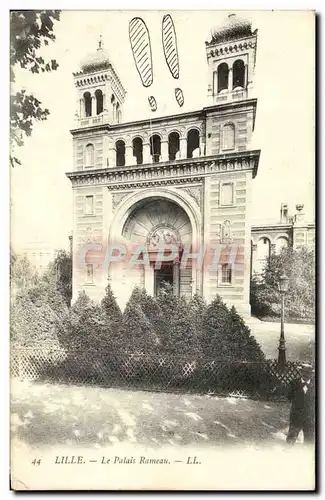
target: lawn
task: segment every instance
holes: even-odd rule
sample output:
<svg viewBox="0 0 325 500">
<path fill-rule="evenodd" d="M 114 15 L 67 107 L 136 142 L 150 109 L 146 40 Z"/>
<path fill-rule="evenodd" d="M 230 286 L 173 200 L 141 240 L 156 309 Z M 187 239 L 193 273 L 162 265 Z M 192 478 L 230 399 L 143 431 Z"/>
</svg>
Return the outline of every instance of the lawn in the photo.
<svg viewBox="0 0 325 500">
<path fill-rule="evenodd" d="M 14 381 L 12 385 L 11 415 L 12 437 L 30 445 L 55 444 L 77 445 L 82 444 L 91 446 L 121 443 L 138 443 L 142 445 L 162 446 L 167 444 L 172 446 L 201 444 L 214 445 L 277 443 L 284 441 L 288 423 L 289 405 L 285 402 L 280 403 L 224 398 L 213 396 L 183 395 L 77 386 L 56 385 L 33 382 L 22 382 Z"/>
<path fill-rule="evenodd" d="M 75 386 L 13 381 L 11 391 L 12 487 L 17 490 L 36 489 L 187 489 L 311 489 L 314 483 L 313 452 L 298 442 L 293 452 L 285 445 L 285 438 L 288 424 L 289 404 L 194 395 L 184 395 Z M 82 456 L 83 465 L 56 465 L 57 456 Z M 161 465 L 141 465 L 141 459 L 168 461 Z M 188 456 L 196 460 L 197 464 L 188 464 Z"/>
</svg>

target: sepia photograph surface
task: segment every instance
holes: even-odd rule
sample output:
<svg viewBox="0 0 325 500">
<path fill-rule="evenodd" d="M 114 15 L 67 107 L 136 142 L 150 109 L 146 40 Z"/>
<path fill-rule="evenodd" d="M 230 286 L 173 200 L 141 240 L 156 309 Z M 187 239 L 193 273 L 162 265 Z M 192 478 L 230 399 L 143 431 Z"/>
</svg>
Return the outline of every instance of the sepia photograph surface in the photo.
<svg viewBox="0 0 325 500">
<path fill-rule="evenodd" d="M 11 10 L 10 15 L 10 194 L 11 228 L 10 253 L 10 489 L 17 491 L 38 490 L 313 491 L 316 483 L 315 434 L 315 120 L 315 11 L 137 10 Z"/>
</svg>

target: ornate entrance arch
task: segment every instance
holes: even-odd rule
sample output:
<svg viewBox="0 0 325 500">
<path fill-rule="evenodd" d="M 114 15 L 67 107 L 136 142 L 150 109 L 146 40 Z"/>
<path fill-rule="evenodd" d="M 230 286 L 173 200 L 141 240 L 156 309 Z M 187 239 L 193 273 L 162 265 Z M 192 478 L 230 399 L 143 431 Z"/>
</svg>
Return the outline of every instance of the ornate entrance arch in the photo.
<svg viewBox="0 0 325 500">
<path fill-rule="evenodd" d="M 139 244 L 146 245 L 150 254 L 150 260 L 154 261 L 155 246 L 159 241 L 167 245 L 176 243 L 180 250 L 185 247 L 191 248 L 192 253 L 196 253 L 201 243 L 201 215 L 199 209 L 193 206 L 193 201 L 186 193 L 170 189 L 146 189 L 126 196 L 118 207 L 110 227 L 109 242 L 114 243 L 124 241 L 130 241 Z M 194 263 L 190 269 L 184 270 L 180 278 L 179 270 L 174 267 L 172 281 L 176 290 L 181 293 L 185 286 L 180 284 L 187 280 L 189 289 L 191 294 L 201 290 L 201 273 Z M 150 270 L 146 269 L 146 281 L 145 285 L 149 293 L 154 293 L 156 289 L 156 282 L 159 278 L 158 273 L 149 281 Z"/>
</svg>

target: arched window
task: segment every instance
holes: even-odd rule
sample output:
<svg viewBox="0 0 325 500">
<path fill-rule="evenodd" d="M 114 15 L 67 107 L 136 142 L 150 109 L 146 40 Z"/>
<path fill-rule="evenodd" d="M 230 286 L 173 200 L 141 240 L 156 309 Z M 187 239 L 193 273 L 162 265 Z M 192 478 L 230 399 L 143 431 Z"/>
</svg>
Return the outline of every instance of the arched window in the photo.
<svg viewBox="0 0 325 500">
<path fill-rule="evenodd" d="M 192 129 L 188 131 L 187 138 L 187 158 L 191 158 L 197 156 L 199 156 L 200 155 L 196 153 L 199 151 L 199 131 L 196 129 Z"/>
<path fill-rule="evenodd" d="M 124 166 L 125 164 L 125 145 L 124 141 L 120 140 L 116 142 L 116 166 Z"/>
<path fill-rule="evenodd" d="M 116 119 L 117 123 L 121 123 L 121 112 L 120 105 L 117 101 L 116 106 Z"/>
<path fill-rule="evenodd" d="M 270 251 L 271 247 L 269 238 L 261 237 L 257 244 L 257 259 L 262 260 L 266 260 L 270 255 Z"/>
<path fill-rule="evenodd" d="M 155 163 L 159 162 L 161 153 L 161 140 L 160 136 L 156 135 L 154 135 L 150 137 L 150 153 L 152 157 L 153 162 Z"/>
<path fill-rule="evenodd" d="M 288 247 L 288 239 L 285 237 L 279 237 L 276 241 L 276 253 L 279 254 L 280 254 L 282 249 Z"/>
<path fill-rule="evenodd" d="M 98 115 L 103 112 L 103 95 L 102 91 L 98 89 L 95 93 L 96 101 L 96 114 Z"/>
<path fill-rule="evenodd" d="M 222 146 L 223 149 L 234 149 L 235 145 L 235 128 L 234 124 L 230 123 L 225 125 L 224 125 L 223 129 Z"/>
<path fill-rule="evenodd" d="M 228 85 L 229 69 L 227 64 L 225 63 L 223 63 L 219 65 L 218 70 L 218 93 L 222 91 L 223 90 L 228 89 Z"/>
<path fill-rule="evenodd" d="M 169 134 L 168 139 L 168 150 L 169 160 L 173 161 L 174 160 L 176 159 L 176 156 L 179 151 L 180 145 L 180 138 L 178 133 L 177 132 L 173 132 Z"/>
<path fill-rule="evenodd" d="M 85 149 L 85 166 L 94 166 L 94 148 L 93 144 L 88 144 Z"/>
<path fill-rule="evenodd" d="M 92 100 L 90 92 L 85 92 L 83 96 L 84 100 L 85 112 L 85 116 L 88 117 L 92 116 Z"/>
<path fill-rule="evenodd" d="M 233 89 L 237 88 L 238 87 L 244 88 L 245 84 L 245 66 L 243 61 L 241 60 L 236 60 L 233 65 Z"/>
<path fill-rule="evenodd" d="M 134 138 L 133 141 L 132 146 L 133 144 L 133 155 L 136 159 L 136 164 L 142 164 L 143 162 L 143 142 L 141 138 Z"/>
</svg>

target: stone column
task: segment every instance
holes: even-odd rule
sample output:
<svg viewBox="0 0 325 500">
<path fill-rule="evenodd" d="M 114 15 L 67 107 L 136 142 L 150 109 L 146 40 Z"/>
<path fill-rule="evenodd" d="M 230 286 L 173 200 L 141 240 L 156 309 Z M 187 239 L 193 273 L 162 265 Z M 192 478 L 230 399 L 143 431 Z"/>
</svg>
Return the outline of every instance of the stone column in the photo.
<svg viewBox="0 0 325 500">
<path fill-rule="evenodd" d="M 213 96 L 213 88 L 211 84 L 209 84 L 208 87 L 207 93 L 208 103 L 210 104 L 212 102 Z"/>
<path fill-rule="evenodd" d="M 174 262 L 173 267 L 173 291 L 175 296 L 179 297 L 180 295 L 180 263 L 178 259 Z"/>
<path fill-rule="evenodd" d="M 244 87 L 246 90 L 248 83 L 248 64 L 245 64 L 244 83 Z"/>
<path fill-rule="evenodd" d="M 218 75 L 217 71 L 214 71 L 212 75 L 213 75 L 212 86 L 211 92 L 214 97 L 217 98 L 218 92 Z"/>
<path fill-rule="evenodd" d="M 125 148 L 125 165 L 133 165 L 134 163 L 133 153 L 133 149 L 132 145 L 126 145 Z"/>
<path fill-rule="evenodd" d="M 257 244 L 253 244 L 251 247 L 251 278 L 255 270 L 256 254 L 257 248 Z"/>
<path fill-rule="evenodd" d="M 92 98 L 91 104 L 92 104 L 91 108 L 92 106 L 92 117 L 95 117 L 97 113 L 96 110 L 97 112 L 96 107 L 96 100 L 95 96 L 92 96 L 91 100 Z"/>
<path fill-rule="evenodd" d="M 144 281 L 145 288 L 148 294 L 154 296 L 155 292 L 154 287 L 154 267 L 150 265 L 149 266 L 145 266 L 145 270 Z"/>
<path fill-rule="evenodd" d="M 187 157 L 187 137 L 183 137 L 185 138 L 180 138 L 180 159 L 186 159 Z"/>
<path fill-rule="evenodd" d="M 149 142 L 145 143 L 144 141 L 143 146 L 143 164 L 147 164 L 152 163 L 150 152 L 150 144 Z"/>
<path fill-rule="evenodd" d="M 274 254 L 276 251 L 276 244 L 271 244 L 271 254 Z"/>
<path fill-rule="evenodd" d="M 169 160 L 168 149 L 168 140 L 166 139 L 161 141 L 161 161 L 164 162 Z"/>
<path fill-rule="evenodd" d="M 232 68 L 229 69 L 228 80 L 228 92 L 231 92 L 232 94 L 233 88 L 233 72 Z"/>
<path fill-rule="evenodd" d="M 107 168 L 109 164 L 109 145 L 108 136 L 106 133 L 103 137 L 103 163 L 102 167 L 105 168 Z"/>
<path fill-rule="evenodd" d="M 109 167 L 113 167 L 116 166 L 116 148 L 114 147 L 110 147 L 108 153 L 108 159 Z"/>
<path fill-rule="evenodd" d="M 204 143 L 205 137 L 203 135 L 199 135 L 199 156 L 204 156 Z"/>
<path fill-rule="evenodd" d="M 81 119 L 85 117 L 85 105 L 84 100 L 82 97 L 79 101 L 79 118 L 81 118 Z"/>
</svg>

